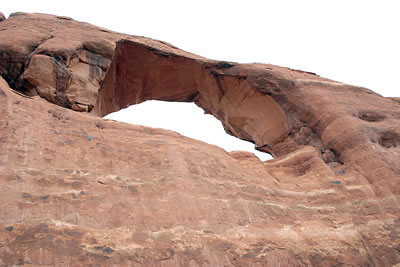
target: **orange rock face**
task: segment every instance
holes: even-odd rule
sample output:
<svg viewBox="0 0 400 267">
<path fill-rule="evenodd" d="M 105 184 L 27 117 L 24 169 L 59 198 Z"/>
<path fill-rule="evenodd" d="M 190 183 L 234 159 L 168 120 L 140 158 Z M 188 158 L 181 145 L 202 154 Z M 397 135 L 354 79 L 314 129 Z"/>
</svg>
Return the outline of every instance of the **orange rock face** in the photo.
<svg viewBox="0 0 400 267">
<path fill-rule="evenodd" d="M 385 98 L 367 89 L 348 85 L 322 78 L 314 74 L 270 65 L 236 63 L 210 60 L 183 51 L 169 44 L 142 37 L 123 35 L 64 17 L 36 14 L 15 13 L 0 23 L 0 170 L 0 266 L 26 265 L 31 266 L 337 266 L 392 266 L 400 263 L 400 104 L 397 98 Z M 102 119 L 102 116 L 134 104 L 153 99 L 160 100 L 193 102 L 220 120 L 229 134 L 253 142 L 258 149 L 275 155 L 275 160 L 261 162 L 249 152 L 229 152 L 169 131 L 125 124 Z"/>
</svg>

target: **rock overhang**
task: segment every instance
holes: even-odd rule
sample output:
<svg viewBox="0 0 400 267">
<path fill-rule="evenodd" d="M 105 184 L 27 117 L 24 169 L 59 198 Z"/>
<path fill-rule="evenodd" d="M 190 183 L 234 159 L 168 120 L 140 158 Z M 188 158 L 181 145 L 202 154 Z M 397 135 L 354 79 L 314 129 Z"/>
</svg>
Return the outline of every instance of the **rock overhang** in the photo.
<svg viewBox="0 0 400 267">
<path fill-rule="evenodd" d="M 0 72 L 7 82 L 0 81 L 1 122 L 4 126 L 0 134 L 2 180 L 7 186 L 2 193 L 4 206 L 2 224 L 6 229 L 0 236 L 8 250 L 1 257 L 7 264 L 16 262 L 27 242 L 33 242 L 51 256 L 45 259 L 55 264 L 58 258 L 71 260 L 72 250 L 87 262 L 106 262 L 111 259 L 119 264 L 128 264 L 130 254 L 143 260 L 142 264 L 160 262 L 163 258 L 173 265 L 202 264 L 201 257 L 216 265 L 285 262 L 289 265 L 330 265 L 340 262 L 356 265 L 370 264 L 389 266 L 398 263 L 398 226 L 400 185 L 399 135 L 400 106 L 396 99 L 382 97 L 367 89 L 348 85 L 319 77 L 314 74 L 265 64 L 244 64 L 210 60 L 186 52 L 166 43 L 145 38 L 120 34 L 57 16 L 21 13 L 0 23 Z M 151 99 L 194 102 L 220 120 L 228 133 L 255 143 L 259 148 L 275 155 L 275 159 L 264 164 L 239 154 L 230 155 L 200 142 L 194 142 L 166 131 L 122 125 L 68 110 L 85 111 L 98 116 Z M 51 239 L 32 240 L 30 232 L 43 234 L 49 233 L 71 250 L 57 254 Z M 9 85 L 23 93 L 40 96 L 61 108 L 35 98 L 25 98 L 13 93 Z M 42 264 L 34 247 L 23 250 L 33 263 Z M 111 229 L 117 234 L 118 245 L 107 239 L 105 232 Z M 170 236 L 179 237 L 179 245 Z M 60 202 L 68 209 L 58 209 Z M 192 247 L 188 243 L 193 243 L 203 251 Z M 43 214 L 43 205 L 49 209 Z M 16 210 L 11 217 L 9 210 Z"/>
</svg>

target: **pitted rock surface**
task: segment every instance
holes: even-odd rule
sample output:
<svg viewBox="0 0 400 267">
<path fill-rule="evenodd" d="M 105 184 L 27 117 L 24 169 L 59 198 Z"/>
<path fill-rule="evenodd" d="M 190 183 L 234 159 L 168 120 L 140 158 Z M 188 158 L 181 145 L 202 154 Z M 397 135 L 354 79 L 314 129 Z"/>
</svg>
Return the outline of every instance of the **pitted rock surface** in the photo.
<svg viewBox="0 0 400 267">
<path fill-rule="evenodd" d="M 210 60 L 181 50 L 169 44 L 147 38 L 116 33 L 65 17 L 17 12 L 0 23 L 0 179 L 0 266 L 26 265 L 31 266 L 190 266 L 392 266 L 400 263 L 400 105 L 398 98 L 385 98 L 370 90 L 326 79 L 311 73 L 265 64 L 247 64 Z M 127 106 L 153 100 L 193 102 L 220 120 L 228 134 L 253 142 L 258 149 L 272 154 L 276 159 L 264 162 L 247 152 L 227 152 L 217 147 L 169 131 L 120 123 L 100 118 Z"/>
</svg>

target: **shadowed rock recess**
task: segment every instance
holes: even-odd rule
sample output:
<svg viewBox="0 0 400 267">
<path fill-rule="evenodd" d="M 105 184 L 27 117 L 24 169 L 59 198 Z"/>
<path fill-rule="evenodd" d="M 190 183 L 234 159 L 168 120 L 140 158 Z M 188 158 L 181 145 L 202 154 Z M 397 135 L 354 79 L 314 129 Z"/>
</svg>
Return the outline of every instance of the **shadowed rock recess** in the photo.
<svg viewBox="0 0 400 267">
<path fill-rule="evenodd" d="M 169 44 L 147 38 L 116 33 L 65 17 L 17 12 L 6 18 L 0 16 L 0 180 L 0 266 L 26 265 L 31 266 L 392 266 L 400 263 L 400 102 L 398 98 L 385 98 L 370 90 L 322 78 L 314 74 L 266 64 L 242 64 L 211 60 L 183 51 Z M 254 143 L 258 150 L 273 154 L 274 160 L 261 162 L 253 154 L 245 152 L 227 152 L 217 147 L 182 136 L 174 132 L 115 122 L 100 118 L 107 114 L 147 100 L 193 102 L 221 121 L 227 133 Z"/>
</svg>

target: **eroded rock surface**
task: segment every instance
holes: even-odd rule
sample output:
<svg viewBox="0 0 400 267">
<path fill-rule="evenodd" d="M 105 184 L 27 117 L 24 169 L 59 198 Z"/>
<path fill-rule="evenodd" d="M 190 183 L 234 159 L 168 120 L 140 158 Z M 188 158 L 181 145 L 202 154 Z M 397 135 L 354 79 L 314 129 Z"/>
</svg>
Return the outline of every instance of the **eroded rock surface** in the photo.
<svg viewBox="0 0 400 267">
<path fill-rule="evenodd" d="M 400 262 L 400 104 L 397 98 L 385 98 L 367 89 L 344 84 L 319 77 L 314 74 L 265 64 L 243 64 L 205 59 L 159 41 L 116 33 L 65 17 L 17 12 L 0 23 L 0 133 L 0 244 L 0 266 L 26 265 L 40 266 L 196 266 L 393 266 Z M 227 132 L 237 137 L 254 142 L 258 149 L 275 155 L 275 160 L 261 162 L 249 152 L 228 153 L 219 148 L 169 131 L 130 125 L 102 119 L 108 113 L 151 99 L 194 102 L 221 121 Z"/>
</svg>

